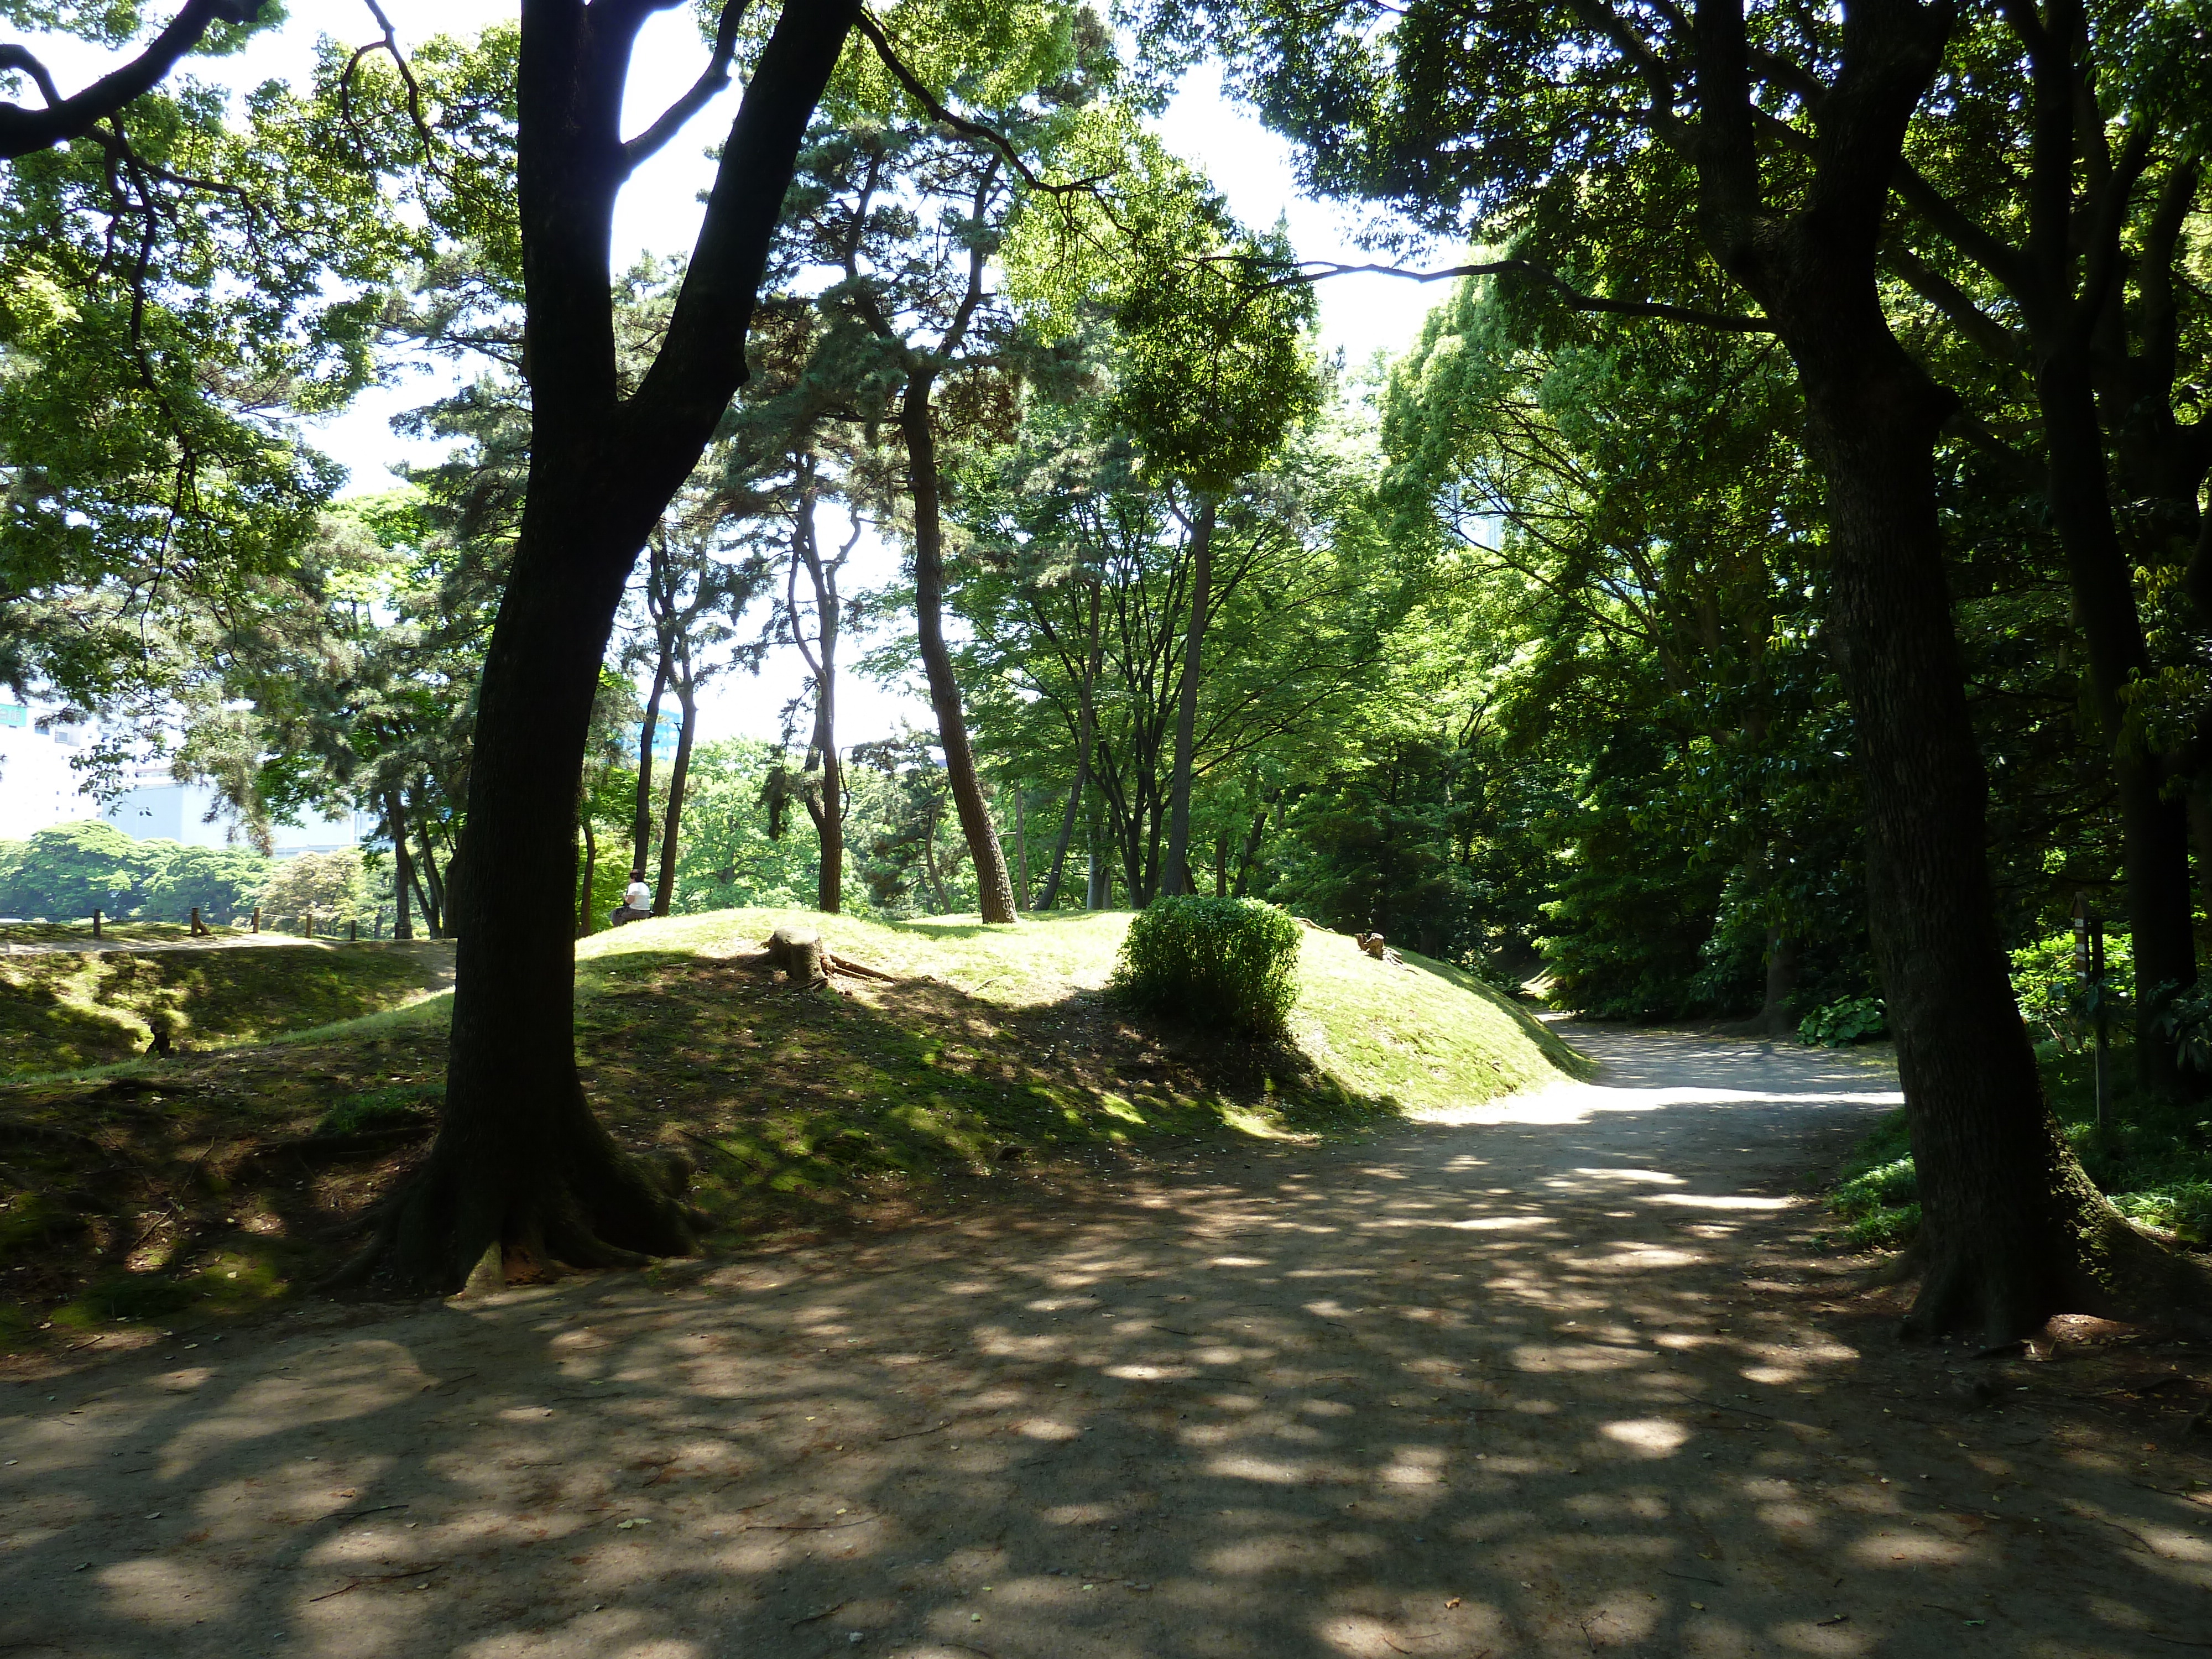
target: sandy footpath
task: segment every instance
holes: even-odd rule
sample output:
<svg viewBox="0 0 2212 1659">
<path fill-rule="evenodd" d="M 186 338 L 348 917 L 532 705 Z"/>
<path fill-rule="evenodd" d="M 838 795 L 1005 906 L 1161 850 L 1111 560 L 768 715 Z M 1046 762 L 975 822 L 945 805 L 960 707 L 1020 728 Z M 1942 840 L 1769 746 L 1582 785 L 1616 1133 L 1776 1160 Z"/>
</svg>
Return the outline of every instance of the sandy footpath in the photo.
<svg viewBox="0 0 2212 1659">
<path fill-rule="evenodd" d="M 2082 1361 L 1974 1360 L 1960 1347 L 1899 1347 L 1854 1263 L 1811 1242 L 1818 1215 L 1791 1188 L 1896 1098 L 1878 1068 L 1785 1047 L 1580 1029 L 1568 1035 L 1606 1062 L 1599 1081 L 1398 1128 L 1353 1146 L 1268 1149 L 1146 1166 L 1090 1201 L 1008 1195 L 961 1218 L 829 1244 L 419 1307 L 316 1305 L 274 1325 L 0 1389 L 0 1656 L 538 1656 L 1090 1659 L 1520 1655 L 2172 1655 L 2212 1645 L 2212 1440 L 2178 1440 L 2151 1405 L 2083 1401 Z M 2212 1354 L 2173 1345 L 2132 1352 L 2136 1368 L 2204 1376 Z"/>
</svg>

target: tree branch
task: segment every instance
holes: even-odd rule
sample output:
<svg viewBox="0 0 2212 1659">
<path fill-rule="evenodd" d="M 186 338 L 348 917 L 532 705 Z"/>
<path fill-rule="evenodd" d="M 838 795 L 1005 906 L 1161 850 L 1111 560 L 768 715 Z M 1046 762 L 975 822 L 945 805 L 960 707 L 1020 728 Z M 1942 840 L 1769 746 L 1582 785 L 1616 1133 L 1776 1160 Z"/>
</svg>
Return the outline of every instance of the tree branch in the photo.
<svg viewBox="0 0 2212 1659">
<path fill-rule="evenodd" d="M 108 117 L 158 83 L 178 61 L 198 44 L 210 25 L 218 20 L 243 23 L 257 17 L 267 0 L 187 0 L 184 7 L 137 57 L 70 98 L 58 98 L 52 76 L 27 48 L 12 42 L 0 46 L 0 69 L 14 69 L 29 76 L 39 87 L 47 106 L 35 111 L 14 103 L 0 103 L 0 160 L 14 159 L 86 136 L 94 124 Z"/>
<path fill-rule="evenodd" d="M 1283 286 L 1350 274 L 1378 274 L 1423 283 L 1486 275 L 1519 275 L 1547 285 L 1575 311 L 1664 319 L 1738 334 L 1774 333 L 1774 325 L 1764 318 L 1711 312 L 1662 302 L 1620 300 L 1584 294 L 1556 273 L 1530 261 L 1515 258 L 1419 271 L 1382 264 L 1352 264 L 1320 261 L 1300 261 L 1293 274 L 1279 279 L 1272 285 Z"/>
<path fill-rule="evenodd" d="M 710 62 L 693 85 L 642 132 L 622 144 L 623 166 L 625 177 L 667 143 L 685 124 L 728 85 L 738 28 L 748 7 L 748 0 L 724 0 Z"/>
</svg>

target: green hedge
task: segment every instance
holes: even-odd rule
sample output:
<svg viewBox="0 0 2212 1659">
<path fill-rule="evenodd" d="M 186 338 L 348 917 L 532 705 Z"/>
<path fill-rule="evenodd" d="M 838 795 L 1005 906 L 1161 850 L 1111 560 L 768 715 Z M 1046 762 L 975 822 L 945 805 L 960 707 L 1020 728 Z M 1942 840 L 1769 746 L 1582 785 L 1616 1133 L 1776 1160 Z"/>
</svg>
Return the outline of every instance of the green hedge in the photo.
<svg viewBox="0 0 2212 1659">
<path fill-rule="evenodd" d="M 1295 993 L 1301 928 L 1285 912 L 1257 901 L 1180 895 L 1157 898 L 1133 919 L 1121 950 L 1112 984 L 1123 1000 L 1147 1011 L 1176 1017 L 1198 1025 L 1241 1035 L 1270 1036 L 1285 1032 Z"/>
</svg>

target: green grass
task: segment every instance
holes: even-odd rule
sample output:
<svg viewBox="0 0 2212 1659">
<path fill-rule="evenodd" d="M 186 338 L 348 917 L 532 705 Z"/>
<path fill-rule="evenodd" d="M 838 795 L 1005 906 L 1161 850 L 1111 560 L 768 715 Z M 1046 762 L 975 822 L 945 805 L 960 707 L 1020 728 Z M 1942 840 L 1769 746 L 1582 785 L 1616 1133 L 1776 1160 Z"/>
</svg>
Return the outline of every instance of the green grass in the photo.
<svg viewBox="0 0 2212 1659">
<path fill-rule="evenodd" d="M 2132 1219 L 2171 1232 L 2185 1243 L 2212 1246 L 2212 1103 L 2174 1101 L 2135 1089 L 2132 1050 L 2126 1043 L 2113 1048 L 2108 1063 L 2109 1096 L 2102 1127 L 2097 1121 L 2093 1055 L 2087 1052 L 2068 1054 L 2046 1043 L 2037 1051 L 2044 1089 L 2063 1133 L 2092 1180 Z M 1887 1115 L 1854 1151 L 1826 1195 L 1846 1241 L 1863 1249 L 1893 1249 L 1910 1243 L 1919 1224 L 1916 1177 L 1902 1110 Z"/>
<path fill-rule="evenodd" d="M 143 1052 L 158 1024 L 174 1043 L 201 1049 L 264 1042 L 280 1034 L 349 1019 L 422 998 L 447 975 L 449 945 L 302 944 L 125 951 L 64 951 L 0 957 L 0 1076 L 18 1078 L 112 1063 Z"/>
<path fill-rule="evenodd" d="M 711 1219 L 710 1246 L 772 1227 L 819 1224 L 858 1208 L 898 1212 L 1044 1165 L 1064 1169 L 1115 1149 L 1177 1139 L 1338 1135 L 1406 1113 L 1540 1086 L 1583 1063 L 1508 998 L 1454 969 L 1416 958 L 1386 967 L 1335 934 L 1305 933 L 1288 1041 L 1231 1041 L 1135 1015 L 1106 990 L 1127 915 L 1068 913 L 991 929 L 959 916 L 898 924 L 752 909 L 642 923 L 598 935 L 579 945 L 575 1038 L 586 1092 L 619 1142 L 636 1152 L 682 1152 L 696 1169 L 693 1197 Z M 334 994 L 307 970 L 374 949 L 202 951 L 234 974 L 282 956 L 291 966 L 189 1003 L 210 1024 L 240 1030 L 248 992 L 264 1041 L 0 1087 L 0 1334 L 184 1319 L 263 1304 L 320 1275 L 347 1245 L 330 1231 L 387 1189 L 418 1151 L 441 1095 L 450 996 L 436 996 L 319 1027 Z M 814 927 L 835 952 L 894 976 L 837 994 L 798 989 L 764 967 L 757 946 L 781 925 Z M 397 980 L 343 994 L 398 994 Z"/>
</svg>

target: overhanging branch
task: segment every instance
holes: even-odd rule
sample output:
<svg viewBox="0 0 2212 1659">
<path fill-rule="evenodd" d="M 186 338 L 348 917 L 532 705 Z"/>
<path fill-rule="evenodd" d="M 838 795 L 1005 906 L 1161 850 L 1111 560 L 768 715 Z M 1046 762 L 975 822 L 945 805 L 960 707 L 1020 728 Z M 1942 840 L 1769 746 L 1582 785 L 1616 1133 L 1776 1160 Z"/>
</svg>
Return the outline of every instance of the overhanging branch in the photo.
<svg viewBox="0 0 2212 1659">
<path fill-rule="evenodd" d="M 1426 271 L 1381 264 L 1354 264 L 1321 261 L 1300 261 L 1292 273 L 1278 279 L 1273 286 L 1286 286 L 1353 274 L 1382 275 L 1422 283 L 1482 276 L 1518 276 L 1539 282 L 1552 289 L 1571 308 L 1582 312 L 1663 319 L 1735 334 L 1774 333 L 1774 325 L 1764 318 L 1711 312 L 1657 301 L 1629 301 L 1586 294 L 1550 269 L 1527 260 L 1514 258 L 1451 266 Z"/>
<path fill-rule="evenodd" d="M 218 20 L 243 23 L 258 16 L 267 0 L 186 0 L 186 3 L 138 56 L 71 97 L 62 98 L 45 66 L 26 48 L 14 41 L 0 46 L 0 69 L 24 72 L 39 88 L 46 105 L 37 110 L 13 103 L 0 103 L 0 160 L 14 159 L 83 137 L 95 125 L 158 83 L 176 63 L 198 43 L 210 25 Z"/>
</svg>

